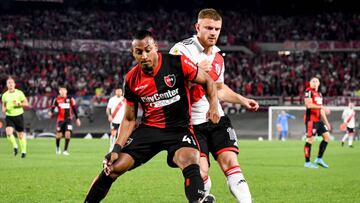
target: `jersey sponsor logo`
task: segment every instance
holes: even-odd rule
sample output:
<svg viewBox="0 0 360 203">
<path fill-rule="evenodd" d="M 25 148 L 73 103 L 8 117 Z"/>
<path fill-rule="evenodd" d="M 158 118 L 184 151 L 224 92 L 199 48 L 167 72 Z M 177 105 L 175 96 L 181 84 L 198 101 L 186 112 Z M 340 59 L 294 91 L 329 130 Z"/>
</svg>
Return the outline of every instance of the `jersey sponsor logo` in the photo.
<svg viewBox="0 0 360 203">
<path fill-rule="evenodd" d="M 61 109 L 69 109 L 70 107 L 70 103 L 60 103 L 59 106 Z"/>
<path fill-rule="evenodd" d="M 148 84 L 144 84 L 146 85 L 139 86 L 135 88 L 135 92 L 136 91 L 147 88 L 148 86 Z"/>
<path fill-rule="evenodd" d="M 164 80 L 166 85 L 171 88 L 174 87 L 174 86 L 176 82 L 176 78 L 174 74 L 169 75 L 165 76 L 164 75 Z"/>
<path fill-rule="evenodd" d="M 166 100 L 162 100 L 151 103 L 150 106 L 154 108 L 160 107 L 167 106 L 176 102 L 180 100 L 180 97 L 181 96 L 177 95 L 174 97 Z"/>
<path fill-rule="evenodd" d="M 178 88 L 174 89 L 176 90 L 168 90 L 167 92 L 163 93 L 157 93 L 151 96 L 140 97 L 143 102 L 148 103 L 155 102 L 163 99 L 167 99 L 175 97 L 177 94 L 178 96 Z"/>
<path fill-rule="evenodd" d="M 189 39 L 186 39 L 180 42 L 183 44 L 186 45 L 190 45 L 195 43 L 195 41 L 191 38 L 187 38 Z"/>
</svg>

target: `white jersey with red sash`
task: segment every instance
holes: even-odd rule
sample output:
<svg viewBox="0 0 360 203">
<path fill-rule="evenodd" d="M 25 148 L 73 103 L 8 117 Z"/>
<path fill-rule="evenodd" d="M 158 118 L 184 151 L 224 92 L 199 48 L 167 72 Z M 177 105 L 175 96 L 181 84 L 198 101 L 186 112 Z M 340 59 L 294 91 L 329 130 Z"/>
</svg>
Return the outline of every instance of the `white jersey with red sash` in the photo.
<svg viewBox="0 0 360 203">
<path fill-rule="evenodd" d="M 123 96 L 119 97 L 117 97 L 116 95 L 110 98 L 108 103 L 107 108 L 109 108 L 113 119 L 112 122 L 112 123 L 116 124 L 120 124 L 121 123 L 124 116 L 125 110 L 125 100 Z"/>
<path fill-rule="evenodd" d="M 224 64 L 224 60 L 220 53 L 220 49 L 218 47 L 214 46 L 210 55 L 205 54 L 203 46 L 201 45 L 196 36 L 191 37 L 175 44 L 170 50 L 170 54 L 177 55 L 184 55 L 191 59 L 194 63 L 199 63 L 204 60 L 212 61 L 212 70 L 208 73 L 211 78 L 217 83 L 224 83 L 224 72 L 225 68 Z M 196 125 L 207 122 L 206 114 L 209 108 L 209 103 L 206 98 L 205 91 L 200 85 L 195 84 L 191 84 L 190 91 L 190 96 L 192 107 L 192 124 Z M 220 103 L 218 103 L 218 111 L 220 116 L 225 116 L 223 111 Z"/>
</svg>

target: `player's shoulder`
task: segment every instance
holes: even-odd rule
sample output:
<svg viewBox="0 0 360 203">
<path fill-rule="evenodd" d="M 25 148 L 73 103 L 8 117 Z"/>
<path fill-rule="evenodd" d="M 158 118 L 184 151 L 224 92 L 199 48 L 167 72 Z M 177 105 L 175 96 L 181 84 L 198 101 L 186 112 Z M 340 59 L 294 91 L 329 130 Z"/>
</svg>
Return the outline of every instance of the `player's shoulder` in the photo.
<svg viewBox="0 0 360 203">
<path fill-rule="evenodd" d="M 125 78 L 125 80 L 127 81 L 131 80 L 129 79 L 133 77 L 140 72 L 138 71 L 141 71 L 141 68 L 138 64 L 134 66 L 126 73 Z"/>
<path fill-rule="evenodd" d="M 196 42 L 194 38 L 193 37 L 189 37 L 191 38 L 188 38 L 176 43 L 170 50 L 169 53 L 173 55 L 181 55 L 185 54 L 185 55 L 192 51 L 197 49 Z"/>
</svg>

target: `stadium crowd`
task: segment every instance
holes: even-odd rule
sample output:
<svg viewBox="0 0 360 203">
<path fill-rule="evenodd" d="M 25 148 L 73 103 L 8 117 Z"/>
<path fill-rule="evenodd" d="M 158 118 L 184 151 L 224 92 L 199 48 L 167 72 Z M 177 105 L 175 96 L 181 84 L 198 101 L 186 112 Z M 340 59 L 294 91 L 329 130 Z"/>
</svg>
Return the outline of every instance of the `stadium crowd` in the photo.
<svg viewBox="0 0 360 203">
<path fill-rule="evenodd" d="M 233 89 L 246 95 L 263 96 L 292 96 L 303 95 L 306 83 L 312 75 L 318 72 L 325 85 L 321 86 L 321 92 L 326 96 L 351 96 L 360 86 L 358 79 L 360 75 L 360 62 L 359 53 L 325 53 L 321 54 L 315 53 L 302 53 L 286 55 L 280 55 L 276 53 L 265 53 L 253 56 L 238 52 L 226 53 L 225 60 L 227 70 L 225 74 L 225 82 Z M 109 95 L 116 85 L 122 84 L 124 75 L 133 65 L 133 59 L 129 53 L 114 54 L 106 53 L 45 52 L 33 50 L 10 51 L 0 50 L 0 77 L 3 82 L 7 74 L 16 75 L 19 87 L 28 95 L 45 95 L 52 96 L 56 95 L 58 84 L 65 84 L 68 88 L 70 94 L 78 96 L 100 94 Z M 0 90 L 4 92 L 5 84 L 0 84 Z"/>
<path fill-rule="evenodd" d="M 69 8 L 65 9 L 28 11 L 21 14 L 0 14 L 0 42 L 34 39 L 66 40 L 79 39 L 99 39 L 108 40 L 131 39 L 132 32 L 141 28 L 147 28 L 152 31 L 158 40 L 165 40 L 172 43 L 189 36 L 194 32 L 193 21 L 195 13 L 177 10 L 169 12 L 163 9 L 151 12 L 133 12 L 125 11 L 121 12 L 94 10 L 77 10 Z M 263 96 L 293 96 L 302 95 L 306 84 L 312 74 L 319 73 L 325 85 L 321 86 L 321 92 L 327 96 L 351 96 L 356 90 L 360 89 L 358 78 L 360 78 L 360 57 L 358 52 L 314 53 L 293 53 L 289 55 L 280 55 L 274 52 L 256 52 L 254 57 L 241 52 L 226 53 L 225 60 L 227 70 L 225 76 L 225 82 L 233 89 L 246 95 Z M 58 84 L 66 84 L 71 95 L 89 95 L 100 94 L 109 95 L 114 86 L 122 83 L 124 75 L 133 64 L 133 60 L 129 53 L 123 52 L 118 54 L 108 53 L 80 53 L 68 51 L 51 51 L 31 50 L 20 46 L 13 49 L 0 49 L 0 77 L 3 81 L 7 74 L 16 75 L 19 87 L 24 90 L 26 95 L 45 95 L 52 96 L 56 95 Z M 336 40 L 341 41 L 360 40 L 360 14 L 340 13 L 327 13 L 302 16 L 258 15 L 247 12 L 237 12 L 227 11 L 223 13 L 224 23 L 222 33 L 219 40 L 219 44 L 226 45 L 237 45 L 244 44 L 251 48 L 252 42 L 283 42 L 287 40 Z M 4 92 L 5 84 L 0 83 L 0 91 Z"/>
<path fill-rule="evenodd" d="M 19 15 L 5 14 L 0 16 L 0 37 L 7 40 L 26 39 L 45 39 L 60 40 L 83 39 L 100 39 L 109 40 L 130 39 L 134 30 L 141 28 L 146 28 L 152 31 L 158 40 L 166 40 L 170 42 L 174 42 L 187 37 L 194 33 L 193 26 L 195 13 L 177 10 L 167 11 L 160 9 L 156 11 L 146 12 L 137 12 L 123 11 L 119 12 L 95 10 L 80 10 L 70 9 L 61 10 L 38 10 L 32 11 Z M 360 40 L 360 14 L 340 13 L 329 13 L 306 15 L 289 16 L 271 15 L 261 15 L 245 12 L 223 11 L 224 23 L 220 43 L 230 45 L 237 44 L 246 44 L 253 41 L 264 42 L 281 42 L 287 40 Z"/>
</svg>

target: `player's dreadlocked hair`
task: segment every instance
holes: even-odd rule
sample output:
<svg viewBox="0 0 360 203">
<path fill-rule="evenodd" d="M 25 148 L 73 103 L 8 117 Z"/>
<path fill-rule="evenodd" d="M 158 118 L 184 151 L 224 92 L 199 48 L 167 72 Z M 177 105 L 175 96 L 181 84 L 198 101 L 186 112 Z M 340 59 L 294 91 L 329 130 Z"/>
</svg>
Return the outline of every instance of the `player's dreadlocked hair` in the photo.
<svg viewBox="0 0 360 203">
<path fill-rule="evenodd" d="M 206 9 L 202 9 L 198 14 L 198 20 L 201 19 L 207 18 L 210 19 L 217 21 L 222 20 L 222 18 L 220 14 L 215 9 L 211 8 L 204 8 Z"/>
</svg>

